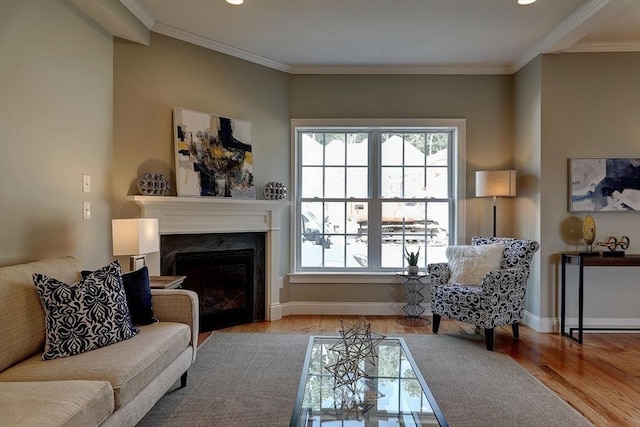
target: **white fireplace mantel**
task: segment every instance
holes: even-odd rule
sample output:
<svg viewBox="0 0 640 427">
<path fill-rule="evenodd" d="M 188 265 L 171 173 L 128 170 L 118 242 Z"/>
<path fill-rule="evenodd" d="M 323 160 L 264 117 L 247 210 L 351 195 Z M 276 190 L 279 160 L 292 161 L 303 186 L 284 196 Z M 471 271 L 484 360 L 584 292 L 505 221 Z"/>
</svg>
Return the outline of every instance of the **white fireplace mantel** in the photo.
<svg viewBox="0 0 640 427">
<path fill-rule="evenodd" d="M 280 233 L 281 211 L 291 203 L 284 201 L 233 199 L 227 198 L 155 196 L 136 196 L 125 198 L 141 208 L 141 218 L 158 218 L 159 234 L 231 233 L 238 232 L 266 232 L 265 284 L 266 312 L 267 320 L 279 320 L 282 316 L 282 310 L 279 299 Z M 159 254 L 155 257 L 149 257 L 149 267 L 151 275 L 159 275 L 160 269 Z"/>
</svg>

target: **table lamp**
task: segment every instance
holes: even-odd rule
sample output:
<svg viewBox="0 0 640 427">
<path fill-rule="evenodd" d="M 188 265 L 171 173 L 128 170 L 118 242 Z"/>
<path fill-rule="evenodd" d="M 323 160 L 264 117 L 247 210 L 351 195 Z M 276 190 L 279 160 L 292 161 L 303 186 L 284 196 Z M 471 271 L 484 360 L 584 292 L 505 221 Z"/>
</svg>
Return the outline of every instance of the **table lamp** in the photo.
<svg viewBox="0 0 640 427">
<path fill-rule="evenodd" d="M 134 271 L 146 265 L 146 254 L 159 251 L 159 243 L 158 220 L 155 218 L 134 218 L 130 219 L 116 219 L 112 220 L 112 229 L 113 255 L 117 256 L 130 255 L 130 270 Z"/>
<path fill-rule="evenodd" d="M 516 170 L 489 170 L 487 171 L 476 171 L 476 197 L 493 197 L 493 236 L 496 237 L 496 215 L 497 197 L 514 197 L 516 194 Z"/>
</svg>

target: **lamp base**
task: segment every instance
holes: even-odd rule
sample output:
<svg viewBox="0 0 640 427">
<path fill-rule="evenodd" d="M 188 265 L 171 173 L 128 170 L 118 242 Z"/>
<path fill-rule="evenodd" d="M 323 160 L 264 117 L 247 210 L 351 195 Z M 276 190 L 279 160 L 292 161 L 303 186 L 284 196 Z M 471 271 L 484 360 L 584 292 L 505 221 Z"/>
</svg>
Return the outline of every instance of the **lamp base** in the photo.
<svg viewBox="0 0 640 427">
<path fill-rule="evenodd" d="M 135 256 L 131 256 L 130 259 L 130 271 L 135 271 L 145 266 L 146 264 L 146 255 L 139 255 Z"/>
</svg>

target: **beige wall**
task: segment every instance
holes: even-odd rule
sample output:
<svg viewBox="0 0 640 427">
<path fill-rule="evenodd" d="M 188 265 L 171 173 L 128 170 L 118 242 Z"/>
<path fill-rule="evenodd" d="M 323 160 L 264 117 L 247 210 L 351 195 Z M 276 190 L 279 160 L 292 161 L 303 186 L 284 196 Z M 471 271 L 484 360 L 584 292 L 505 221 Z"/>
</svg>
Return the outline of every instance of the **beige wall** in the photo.
<svg viewBox="0 0 640 427">
<path fill-rule="evenodd" d="M 172 186 L 169 195 L 175 195 L 175 162 L 173 142 L 172 115 L 175 106 L 248 121 L 251 123 L 252 144 L 257 197 L 262 198 L 263 185 L 269 181 L 281 181 L 290 189 L 289 96 L 289 78 L 287 74 L 152 32 L 150 47 L 116 39 L 114 43 L 114 161 L 113 185 L 114 219 L 139 216 L 139 210 L 133 203 L 124 201 L 127 195 L 139 194 L 137 183 L 140 176 L 148 172 L 162 173 L 169 178 Z M 283 215 L 281 239 L 284 243 L 289 241 L 289 212 Z M 285 246 L 282 256 L 281 274 L 286 273 L 289 248 Z M 159 264 L 159 254 L 149 254 L 150 261 Z"/>
<path fill-rule="evenodd" d="M 74 255 L 88 268 L 97 268 L 109 262 L 111 255 L 110 222 L 111 214 L 112 116 L 113 94 L 112 57 L 112 38 L 67 2 L 52 0 L 48 1 L 0 1 L 0 266 L 60 255 Z M 82 174 L 92 175 L 92 193 L 82 194 Z M 90 201 L 92 205 L 92 220 L 82 220 L 82 201 Z"/>
<path fill-rule="evenodd" d="M 490 199 L 475 199 L 475 170 L 513 167 L 512 101 L 513 97 L 512 76 L 454 75 L 292 75 L 291 80 L 291 116 L 296 119 L 315 118 L 466 118 L 466 191 L 467 213 L 466 236 L 492 235 L 492 203 Z M 359 300 L 369 302 L 402 301 L 403 291 L 391 278 L 389 284 L 291 284 L 291 301 L 352 301 Z M 501 198 L 498 211 L 498 235 L 512 235 L 513 220 L 511 200 Z"/>
<path fill-rule="evenodd" d="M 559 286 L 559 276 L 554 262 L 557 252 L 584 249 L 581 239 L 577 243 L 567 230 L 577 217 L 581 223 L 586 213 L 569 213 L 567 209 L 568 187 L 567 160 L 572 157 L 640 157 L 640 53 L 606 53 L 580 54 L 544 55 L 542 65 L 542 104 L 540 193 L 541 241 L 541 269 L 540 316 L 544 318 L 556 315 L 556 290 Z M 585 300 L 585 319 L 595 323 L 624 323 L 626 319 L 633 319 L 637 322 L 640 317 L 640 284 L 637 268 L 596 269 L 588 267 Z M 640 253 L 640 213 L 593 213 L 596 224 L 597 241 L 602 241 L 611 235 L 618 237 L 626 235 L 632 240 L 628 253 Z M 577 291 L 574 289 L 567 301 L 575 307 Z M 568 314 L 575 317 L 577 310 L 573 309 Z M 578 279 L 572 274 L 572 283 Z"/>
<path fill-rule="evenodd" d="M 542 60 L 539 55 L 516 74 L 514 80 L 514 152 L 515 166 L 518 175 L 517 182 L 517 196 L 515 202 L 515 235 L 540 242 L 540 192 L 541 124 L 541 94 Z M 531 313 L 540 313 L 540 307 L 540 253 L 534 257 L 527 293 L 527 311 Z"/>
<path fill-rule="evenodd" d="M 537 58 L 520 71 L 515 77 L 516 135 L 515 159 L 517 167 L 532 172 L 527 182 L 530 190 L 517 206 L 518 230 L 524 230 L 529 220 L 541 245 L 539 264 L 530 283 L 527 309 L 538 321 L 542 330 L 551 330 L 559 313 L 560 265 L 559 252 L 584 250 L 581 229 L 585 213 L 569 213 L 568 208 L 568 159 L 572 157 L 640 157 L 640 53 L 601 53 L 549 55 Z M 640 290 L 637 268 L 585 268 L 585 321 L 587 325 L 597 327 L 637 325 L 640 314 Z M 638 213 L 598 213 L 592 214 L 596 222 L 597 241 L 604 241 L 607 236 L 629 236 L 631 241 L 628 253 L 640 253 L 640 218 Z M 567 315 L 569 319 L 577 317 L 577 268 L 568 267 Z"/>
</svg>

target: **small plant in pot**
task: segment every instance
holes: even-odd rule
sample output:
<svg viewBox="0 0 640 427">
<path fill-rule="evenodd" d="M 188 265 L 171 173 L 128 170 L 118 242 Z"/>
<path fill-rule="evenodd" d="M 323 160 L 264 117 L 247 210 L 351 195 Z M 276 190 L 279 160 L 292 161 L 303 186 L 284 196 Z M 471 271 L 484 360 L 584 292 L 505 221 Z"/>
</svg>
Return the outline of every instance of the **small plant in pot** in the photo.
<svg viewBox="0 0 640 427">
<path fill-rule="evenodd" d="M 411 274 L 417 274 L 418 272 L 418 265 L 420 250 L 420 248 L 418 248 L 417 252 L 409 252 L 405 247 L 405 259 L 407 260 L 408 266 L 408 272 Z"/>
</svg>

